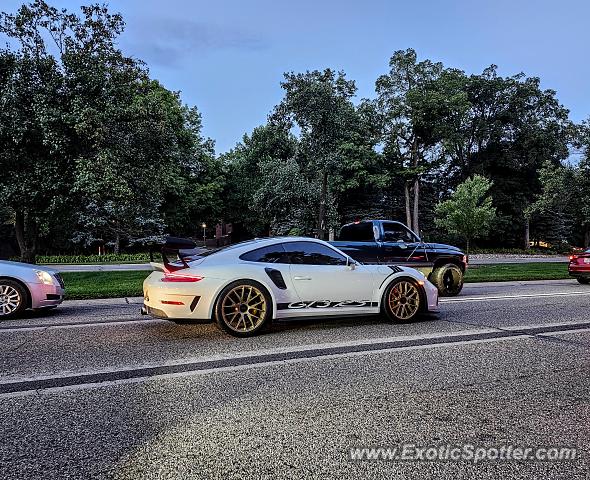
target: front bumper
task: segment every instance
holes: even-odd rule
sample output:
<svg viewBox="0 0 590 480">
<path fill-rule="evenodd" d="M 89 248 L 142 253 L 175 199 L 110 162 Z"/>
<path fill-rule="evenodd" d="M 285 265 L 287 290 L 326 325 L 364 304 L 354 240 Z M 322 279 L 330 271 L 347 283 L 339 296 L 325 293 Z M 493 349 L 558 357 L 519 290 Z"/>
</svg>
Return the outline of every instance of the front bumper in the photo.
<svg viewBox="0 0 590 480">
<path fill-rule="evenodd" d="M 433 285 L 429 280 L 425 280 L 423 286 L 426 297 L 427 309 L 430 312 L 437 312 L 439 309 L 439 293 L 437 287 Z"/>
<path fill-rule="evenodd" d="M 31 297 L 31 309 L 37 309 L 59 305 L 63 302 L 66 290 L 59 285 L 49 285 L 38 283 L 27 284 Z"/>
</svg>

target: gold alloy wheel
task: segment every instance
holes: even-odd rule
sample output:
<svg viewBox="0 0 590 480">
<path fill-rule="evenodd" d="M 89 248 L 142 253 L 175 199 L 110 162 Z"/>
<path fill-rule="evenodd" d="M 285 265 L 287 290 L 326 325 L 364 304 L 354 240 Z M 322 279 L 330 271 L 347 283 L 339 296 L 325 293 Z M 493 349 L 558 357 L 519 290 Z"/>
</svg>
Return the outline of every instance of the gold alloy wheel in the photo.
<svg viewBox="0 0 590 480">
<path fill-rule="evenodd" d="M 416 314 L 420 306 L 420 296 L 417 288 L 413 283 L 403 280 L 393 286 L 389 293 L 388 300 L 389 309 L 394 316 L 401 320 L 408 320 Z"/>
<path fill-rule="evenodd" d="M 225 324 L 231 329 L 237 332 L 246 333 L 256 330 L 265 320 L 267 313 L 267 302 L 262 292 L 256 287 L 249 285 L 241 285 L 232 289 L 224 296 L 221 307 L 222 318 Z"/>
</svg>

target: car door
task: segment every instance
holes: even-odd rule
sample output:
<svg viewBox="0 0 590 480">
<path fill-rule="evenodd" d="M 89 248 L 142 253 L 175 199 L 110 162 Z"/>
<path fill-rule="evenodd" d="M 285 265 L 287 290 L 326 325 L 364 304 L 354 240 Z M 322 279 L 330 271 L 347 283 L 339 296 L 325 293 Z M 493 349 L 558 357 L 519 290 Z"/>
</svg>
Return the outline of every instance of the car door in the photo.
<svg viewBox="0 0 590 480">
<path fill-rule="evenodd" d="M 382 252 L 381 263 L 413 266 L 417 266 L 427 261 L 424 245 L 414 233 L 404 225 L 398 222 L 383 222 L 382 225 Z"/>
<path fill-rule="evenodd" d="M 256 266 L 256 274 L 261 276 L 261 279 L 267 284 L 271 285 L 278 307 L 280 308 L 300 300 L 296 290 L 291 280 L 290 265 L 290 261 L 281 243 L 271 245 L 254 249 L 241 255 L 240 260 L 248 262 L 253 262 Z"/>
<path fill-rule="evenodd" d="M 301 301 L 297 308 L 308 313 L 334 313 L 342 313 L 355 310 L 372 307 L 374 284 L 374 277 L 370 267 L 358 264 L 327 245 L 312 241 L 295 241 L 283 244 L 291 263 L 290 268 L 291 279 Z"/>
</svg>

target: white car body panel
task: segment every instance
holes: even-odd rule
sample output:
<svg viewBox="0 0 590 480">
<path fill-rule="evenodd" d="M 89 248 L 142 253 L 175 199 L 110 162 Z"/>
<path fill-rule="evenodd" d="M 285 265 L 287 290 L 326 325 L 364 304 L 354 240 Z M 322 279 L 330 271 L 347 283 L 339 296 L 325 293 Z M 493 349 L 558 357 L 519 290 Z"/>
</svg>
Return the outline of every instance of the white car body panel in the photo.
<svg viewBox="0 0 590 480">
<path fill-rule="evenodd" d="M 418 271 L 405 267 L 397 267 L 397 272 L 388 266 L 376 265 L 362 265 L 355 262 L 354 267 L 343 265 L 304 265 L 300 264 L 253 262 L 240 259 L 241 255 L 260 248 L 288 242 L 315 242 L 325 246 L 345 257 L 338 249 L 320 240 L 301 237 L 279 237 L 245 242 L 228 247 L 218 252 L 189 263 L 189 267 L 174 273 L 181 275 L 193 275 L 203 277 L 199 282 L 163 282 L 164 272 L 154 271 L 144 282 L 144 307 L 153 316 L 172 319 L 212 319 L 216 300 L 223 289 L 232 282 L 240 280 L 253 280 L 263 285 L 271 296 L 273 307 L 273 318 L 301 317 L 326 315 L 375 314 L 380 312 L 383 293 L 392 280 L 402 277 L 411 278 L 422 286 L 428 311 L 438 310 L 438 290 Z M 265 271 L 266 267 L 281 272 L 286 288 L 279 288 Z M 183 304 L 177 305 L 167 302 L 179 302 Z M 157 269 L 165 269 L 161 264 Z"/>
</svg>

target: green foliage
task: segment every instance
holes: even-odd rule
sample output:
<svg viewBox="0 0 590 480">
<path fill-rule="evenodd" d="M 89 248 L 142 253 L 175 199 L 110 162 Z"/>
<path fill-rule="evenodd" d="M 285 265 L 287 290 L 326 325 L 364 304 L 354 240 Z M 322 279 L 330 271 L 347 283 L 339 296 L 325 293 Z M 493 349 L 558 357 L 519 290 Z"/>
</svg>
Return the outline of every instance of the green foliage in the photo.
<svg viewBox="0 0 590 480">
<path fill-rule="evenodd" d="M 216 159 L 213 141 L 203 137 L 201 113 L 183 104 L 180 97 L 150 77 L 146 65 L 120 51 L 117 41 L 125 26 L 123 18 L 101 5 L 82 6 L 78 14 L 50 7 L 44 0 L 34 0 L 13 14 L 0 13 L 0 32 L 10 38 L 10 45 L 0 50 L 0 172 L 1 219 L 14 225 L 15 237 L 24 260 L 34 261 L 37 251 L 94 250 L 100 244 L 118 251 L 120 246 L 142 244 L 166 234 L 192 237 L 203 220 L 211 225 L 222 219 L 235 223 L 236 238 L 294 232 L 325 237 L 328 229 L 362 216 L 401 219 L 430 238 L 439 239 L 443 230 L 460 233 L 449 223 L 458 213 L 434 221 L 435 206 L 468 178 L 479 175 L 489 178 L 495 211 L 494 238 L 485 238 L 486 229 L 459 225 L 467 242 L 479 235 L 483 245 L 521 246 L 526 235 L 558 244 L 590 244 L 590 122 L 574 127 L 554 91 L 540 89 L 540 79 L 523 75 L 499 76 L 495 64 L 474 75 L 422 58 L 412 49 L 396 51 L 389 60 L 389 71 L 377 78 L 375 99 L 355 101 L 356 84 L 343 73 L 329 69 L 284 74 L 282 101 L 272 110 L 268 123 L 245 135 L 233 150 Z M 566 165 L 573 145 L 578 149 L 583 161 Z"/>
<path fill-rule="evenodd" d="M 125 26 L 120 15 L 110 13 L 105 6 L 94 5 L 81 8 L 81 15 L 55 9 L 42 0 L 36 0 L 12 14 L 0 14 L 0 32 L 12 38 L 15 48 L 0 51 L 0 169 L 11 173 L 0 178 L 0 200 L 14 212 L 16 235 L 23 259 L 33 261 L 40 239 L 65 230 L 66 240 L 86 246 L 109 243 L 117 252 L 122 241 L 139 243 L 167 232 L 193 234 L 192 224 L 219 218 L 222 208 L 221 198 L 224 182 L 221 165 L 215 160 L 212 141 L 201 137 L 201 118 L 196 109 L 184 106 L 178 94 L 169 91 L 151 79 L 142 62 L 125 56 L 115 43 Z"/>
<path fill-rule="evenodd" d="M 66 289 L 66 299 L 86 299 L 109 298 L 131 297 L 142 296 L 143 292 L 142 287 L 143 282 L 150 272 L 146 271 L 120 271 L 115 272 L 64 272 L 62 275 Z"/>
<path fill-rule="evenodd" d="M 360 115 L 351 100 L 356 92 L 355 82 L 346 79 L 345 74 L 327 69 L 323 71 L 313 71 L 300 74 L 290 73 L 285 74 L 285 80 L 281 85 L 285 92 L 284 100 L 275 108 L 271 121 L 288 129 L 296 126 L 299 132 L 296 159 L 311 188 L 307 192 L 317 192 L 317 237 L 325 238 L 328 227 L 336 225 L 335 211 L 338 198 L 336 194 L 339 188 L 341 192 L 346 189 L 346 169 L 358 170 L 360 165 L 354 162 L 354 157 L 358 157 L 360 145 L 368 139 L 365 135 L 357 136 L 358 129 L 365 125 L 360 119 Z"/>
<path fill-rule="evenodd" d="M 149 253 L 120 254 L 90 255 L 37 255 L 37 263 L 42 264 L 92 264 L 125 263 L 146 263 L 150 261 Z"/>
<path fill-rule="evenodd" d="M 538 256 L 547 255 L 557 255 L 559 252 L 551 248 L 532 248 L 528 249 L 518 248 L 471 248 L 471 255 L 480 254 L 505 255 L 540 255 Z"/>
<path fill-rule="evenodd" d="M 467 243 L 467 255 L 469 255 L 469 244 L 472 239 L 486 235 L 491 227 L 496 215 L 495 209 L 492 205 L 492 199 L 488 193 L 493 184 L 484 177 L 476 175 L 459 185 L 449 199 L 438 204 L 436 208 L 437 225 L 446 229 L 449 233 L 457 235 L 465 239 Z"/>
<path fill-rule="evenodd" d="M 517 281 L 548 280 L 553 280 L 566 279 L 570 278 L 566 263 L 547 263 L 504 264 L 492 265 L 485 265 L 469 268 L 465 276 L 465 283 L 482 282 Z"/>
</svg>

